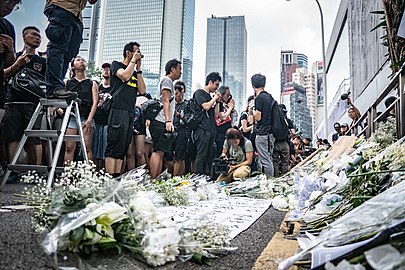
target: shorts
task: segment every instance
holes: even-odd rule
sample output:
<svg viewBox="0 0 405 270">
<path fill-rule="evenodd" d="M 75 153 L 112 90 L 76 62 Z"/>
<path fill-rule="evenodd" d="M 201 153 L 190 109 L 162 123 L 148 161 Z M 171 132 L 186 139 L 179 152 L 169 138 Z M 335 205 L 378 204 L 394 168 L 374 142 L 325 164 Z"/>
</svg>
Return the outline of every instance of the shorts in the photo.
<svg viewBox="0 0 405 270">
<path fill-rule="evenodd" d="M 178 131 L 177 137 L 174 143 L 173 144 L 174 152 L 174 156 L 175 160 L 181 161 L 185 160 L 187 151 L 188 140 L 190 136 L 188 130 L 184 130 L 184 129 Z"/>
<path fill-rule="evenodd" d="M 4 128 L 3 130 L 4 140 L 7 143 L 20 141 L 24 133 L 24 131 L 27 127 L 32 117 L 37 105 L 31 104 L 18 104 L 6 103 L 5 106 L 5 113 L 3 118 Z M 42 143 L 39 137 L 27 137 L 27 144 L 33 144 L 38 145 Z M 40 130 L 42 121 L 41 114 L 39 116 L 33 127 L 34 130 Z"/>
<path fill-rule="evenodd" d="M 187 159 L 193 161 L 196 159 L 197 151 L 196 143 L 192 140 L 191 135 L 189 135 L 188 140 L 188 142 L 186 156 Z"/>
<path fill-rule="evenodd" d="M 123 160 L 126 155 L 127 151 L 132 139 L 133 131 L 132 129 L 134 116 L 133 112 L 121 109 L 115 108 L 111 108 L 108 119 L 107 138 L 107 144 L 105 154 L 106 157 L 110 157 L 115 159 L 119 159 Z"/>
<path fill-rule="evenodd" d="M 74 115 L 71 115 L 69 119 L 68 128 L 72 129 L 76 129 L 78 128 L 76 118 Z M 80 118 L 81 120 L 81 125 L 83 125 L 87 119 L 81 116 Z M 94 126 L 94 118 L 92 121 L 92 125 Z"/>
<path fill-rule="evenodd" d="M 92 141 L 92 150 L 93 156 L 95 159 L 99 159 L 101 160 L 105 159 L 105 154 L 107 142 L 107 135 L 108 125 L 100 124 L 96 124 L 94 130 Z"/>
<path fill-rule="evenodd" d="M 153 152 L 155 152 L 159 151 L 164 152 L 167 156 L 167 154 L 171 154 L 172 150 L 172 142 L 171 138 L 167 138 L 163 136 L 166 132 L 165 127 L 165 123 L 160 122 L 155 120 L 152 120 L 149 129 L 152 137 L 153 145 Z"/>
</svg>

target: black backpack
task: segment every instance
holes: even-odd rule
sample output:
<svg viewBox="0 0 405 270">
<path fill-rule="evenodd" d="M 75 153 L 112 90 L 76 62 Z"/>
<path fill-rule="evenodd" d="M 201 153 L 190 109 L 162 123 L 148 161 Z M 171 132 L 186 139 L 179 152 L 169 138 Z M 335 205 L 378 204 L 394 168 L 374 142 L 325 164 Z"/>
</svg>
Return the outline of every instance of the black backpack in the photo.
<svg viewBox="0 0 405 270">
<path fill-rule="evenodd" d="M 159 100 L 155 99 L 150 99 L 141 104 L 141 111 L 145 119 L 151 120 L 155 119 L 159 112 L 163 109 L 163 105 Z"/>
<path fill-rule="evenodd" d="M 273 103 L 271 109 L 271 118 L 270 122 L 271 124 L 271 128 L 270 133 L 272 133 L 276 140 L 277 141 L 284 141 L 288 140 L 288 139 L 290 132 L 286 118 L 277 101 L 273 99 Z"/>
<path fill-rule="evenodd" d="M 187 101 L 184 110 L 184 115 L 183 120 L 185 124 L 189 129 L 194 130 L 198 127 L 202 120 L 203 114 L 203 109 L 195 102 L 194 97 Z"/>
</svg>

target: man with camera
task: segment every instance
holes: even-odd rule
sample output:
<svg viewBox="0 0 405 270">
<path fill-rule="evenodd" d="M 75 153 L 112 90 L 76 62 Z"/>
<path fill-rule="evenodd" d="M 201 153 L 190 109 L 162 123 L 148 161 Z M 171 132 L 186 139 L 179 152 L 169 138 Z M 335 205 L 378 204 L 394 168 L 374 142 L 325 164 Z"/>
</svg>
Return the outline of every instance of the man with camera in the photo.
<svg viewBox="0 0 405 270">
<path fill-rule="evenodd" d="M 154 179 L 159 175 L 162 170 L 163 164 L 163 157 L 165 153 L 170 156 L 172 151 L 172 143 L 175 139 L 176 135 L 173 124 L 173 118 L 175 110 L 175 100 L 174 98 L 175 94 L 173 82 L 181 77 L 182 71 L 181 62 L 176 59 L 172 59 L 167 62 L 165 68 L 166 76 L 162 78 L 158 85 L 157 97 L 163 105 L 163 109 L 158 113 L 155 119 L 152 119 L 149 127 L 153 143 L 153 152 L 150 159 L 150 174 L 152 179 Z"/>
<path fill-rule="evenodd" d="M 218 182 L 222 182 L 230 183 L 236 179 L 243 180 L 248 177 L 251 171 L 250 165 L 252 164 L 253 158 L 253 148 L 252 144 L 250 140 L 246 139 L 241 131 L 235 128 L 229 128 L 226 133 L 226 139 L 224 142 L 222 152 L 220 158 L 214 160 L 214 170 L 216 174 L 221 173 L 217 180 Z"/>
<path fill-rule="evenodd" d="M 193 132 L 192 138 L 196 145 L 197 150 L 196 159 L 196 173 L 198 174 L 211 175 L 213 148 L 216 136 L 216 132 L 215 115 L 216 117 L 214 110 L 216 102 L 221 98 L 221 94 L 217 90 L 221 81 L 221 77 L 218 72 L 211 72 L 206 77 L 204 89 L 200 89 L 196 90 L 193 97 L 197 105 L 201 107 L 202 118 L 198 127 Z M 212 98 L 211 93 L 215 93 Z"/>
<path fill-rule="evenodd" d="M 118 177 L 121 173 L 122 163 L 132 139 L 133 129 L 132 129 L 134 118 L 134 109 L 136 102 L 138 92 L 142 94 L 146 93 L 146 86 L 142 74 L 141 65 L 143 56 L 140 50 L 140 44 L 136 42 L 130 42 L 124 46 L 123 53 L 124 58 L 122 62 L 112 61 L 110 69 L 110 92 L 112 96 L 112 104 L 109 112 L 107 134 L 107 143 L 105 157 L 106 172 L 111 174 L 114 177 Z"/>
<path fill-rule="evenodd" d="M 22 34 L 24 45 L 24 50 L 18 53 L 16 61 L 9 67 L 4 70 L 4 76 L 7 81 L 7 91 L 5 107 L 4 124 L 4 136 L 7 147 L 8 160 L 11 161 L 17 149 L 19 143 L 27 126 L 30 121 L 38 103 L 40 97 L 44 96 L 44 92 L 40 93 L 43 89 L 32 89 L 36 91 L 30 92 L 26 89 L 22 89 L 13 81 L 17 80 L 21 71 L 25 74 L 24 79 L 30 79 L 30 74 L 22 70 L 26 68 L 33 71 L 32 75 L 37 74 L 44 79 L 46 68 L 46 59 L 38 55 L 36 51 L 41 43 L 41 37 L 40 30 L 34 26 L 28 26 L 23 29 Z M 42 157 L 42 150 L 40 138 L 31 138 L 27 139 L 27 148 L 28 164 L 41 165 Z M 40 129 L 41 125 L 41 117 L 34 125 L 34 129 Z"/>
<path fill-rule="evenodd" d="M 232 127 L 232 115 L 234 110 L 235 104 L 234 100 L 232 99 L 232 95 L 230 94 L 230 90 L 228 86 L 221 86 L 218 90 L 221 96 L 215 107 L 215 122 L 217 131 L 215 143 L 216 147 L 215 157 L 219 157 L 222 153 L 222 149 L 225 139 L 225 135 L 228 129 Z"/>
</svg>

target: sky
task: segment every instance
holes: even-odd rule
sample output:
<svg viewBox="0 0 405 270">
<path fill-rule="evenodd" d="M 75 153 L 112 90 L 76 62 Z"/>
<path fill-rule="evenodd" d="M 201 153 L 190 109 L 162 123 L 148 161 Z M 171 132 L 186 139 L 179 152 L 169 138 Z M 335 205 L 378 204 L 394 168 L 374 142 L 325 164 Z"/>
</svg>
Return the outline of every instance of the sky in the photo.
<svg viewBox="0 0 405 270">
<path fill-rule="evenodd" d="M 280 73 L 280 49 L 292 50 L 308 55 L 308 67 L 311 68 L 314 61 L 322 60 L 320 14 L 315 0 L 249 0 L 196 0 L 195 11 L 194 50 L 193 79 L 193 88 L 198 84 L 204 84 L 205 78 L 205 53 L 207 20 L 212 14 L 216 16 L 231 16 L 244 15 L 248 34 L 247 55 L 247 84 L 248 94 L 254 93 L 250 85 L 250 77 L 256 73 L 263 73 L 267 78 L 266 89 L 277 98 L 279 97 Z M 43 14 L 44 0 L 25 0 L 19 10 L 13 12 L 8 18 L 15 26 L 17 35 L 17 50 L 22 49 L 21 30 L 28 25 L 35 25 L 44 30 L 47 24 L 47 19 Z M 328 42 L 340 1 L 336 0 L 319 0 L 324 14 L 325 36 L 326 47 Z M 46 40 L 45 38 L 40 49 L 44 51 L 46 47 Z"/>
</svg>

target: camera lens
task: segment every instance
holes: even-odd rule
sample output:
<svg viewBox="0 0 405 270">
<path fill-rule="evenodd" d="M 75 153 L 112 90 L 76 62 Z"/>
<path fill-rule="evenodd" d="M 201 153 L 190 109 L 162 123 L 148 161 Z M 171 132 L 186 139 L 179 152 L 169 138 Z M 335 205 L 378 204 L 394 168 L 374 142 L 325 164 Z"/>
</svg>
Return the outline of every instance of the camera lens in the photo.
<svg viewBox="0 0 405 270">
<path fill-rule="evenodd" d="M 341 95 L 341 100 L 346 100 L 348 98 L 348 94 L 346 93 L 345 93 Z"/>
</svg>

